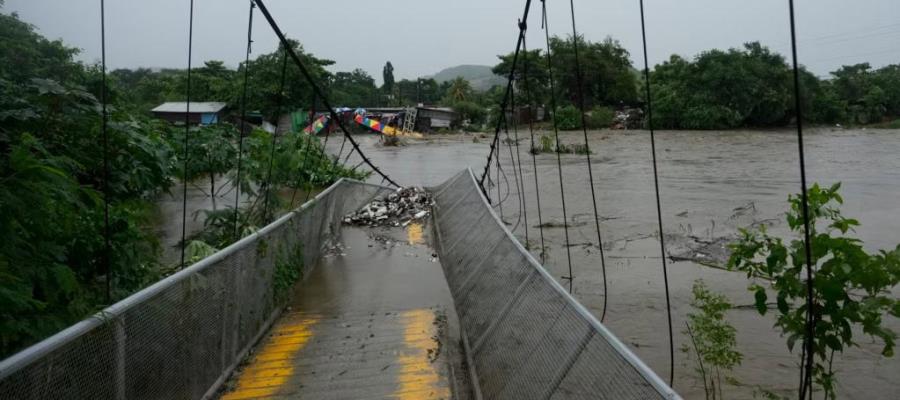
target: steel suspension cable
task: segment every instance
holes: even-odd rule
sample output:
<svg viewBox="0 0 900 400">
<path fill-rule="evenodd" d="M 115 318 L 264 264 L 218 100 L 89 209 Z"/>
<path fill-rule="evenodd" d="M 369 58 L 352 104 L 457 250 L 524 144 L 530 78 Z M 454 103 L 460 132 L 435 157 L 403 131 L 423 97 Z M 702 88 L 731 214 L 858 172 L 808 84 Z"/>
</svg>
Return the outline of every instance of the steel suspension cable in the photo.
<svg viewBox="0 0 900 400">
<path fill-rule="evenodd" d="M 104 247 L 102 260 L 105 277 L 105 283 L 106 299 L 107 303 L 111 304 L 111 289 L 112 273 L 110 261 L 111 250 L 110 233 L 110 221 L 109 166 L 108 114 L 107 103 L 106 46 L 105 23 L 105 0 L 100 0 L 101 53 L 101 89 L 100 94 L 102 111 L 101 126 L 103 157 L 103 170 L 102 191 L 104 199 Z"/>
<path fill-rule="evenodd" d="M 508 75 L 506 91 L 501 102 L 500 110 L 505 110 L 509 100 L 516 68 L 521 46 L 524 40 L 527 27 L 527 20 L 531 4 L 531 0 L 526 0 L 525 6 L 522 19 L 518 22 L 519 32 L 512 62 L 512 66 Z M 484 182 L 487 178 L 493 155 L 499 142 L 498 139 L 501 128 L 501 121 L 498 119 L 495 129 L 494 136 L 483 172 L 478 182 L 483 193 L 488 197 L 488 193 L 484 187 Z"/>
<path fill-rule="evenodd" d="M 644 7 L 643 0 L 639 0 L 640 6 L 641 29 L 642 35 L 642 45 L 644 60 L 644 66 L 645 90 L 647 105 L 647 122 L 650 134 L 652 160 L 655 196 L 657 213 L 661 258 L 665 291 L 666 305 L 668 324 L 670 363 L 669 385 L 672 386 L 674 382 L 674 347 L 671 308 L 667 268 L 664 236 L 661 213 L 661 206 L 655 142 L 655 135 L 653 126 L 652 111 L 652 103 L 650 85 L 650 81 L 649 62 L 647 56 L 647 41 L 645 25 Z"/>
<path fill-rule="evenodd" d="M 515 86 L 511 93 L 510 101 L 512 113 L 512 121 L 514 136 L 514 142 L 516 150 L 515 157 L 511 156 L 514 166 L 518 169 L 517 183 L 518 197 L 520 210 L 520 214 L 516 223 L 516 229 L 524 217 L 525 239 L 526 243 L 529 241 L 527 215 L 524 193 L 524 178 L 522 173 L 520 149 L 519 147 L 517 127 L 518 117 L 518 113 L 516 109 L 515 96 Z M 510 140 L 507 128 L 506 134 L 508 142 Z"/>
<path fill-rule="evenodd" d="M 514 180 L 517 192 L 517 201 L 518 213 L 516 222 L 511 230 L 514 232 L 518 227 L 521 222 L 522 213 L 521 192 L 521 187 L 519 179 L 519 176 L 516 171 L 516 160 L 512 149 L 512 145 L 509 133 L 509 119 L 504 117 L 504 126 L 505 136 L 513 170 Z M 511 105 L 515 104 L 511 100 Z M 514 110 L 514 105 L 510 108 Z"/>
<path fill-rule="evenodd" d="M 185 268 L 186 236 L 186 225 L 188 188 L 189 164 L 189 143 L 190 121 L 191 83 L 192 41 L 193 31 L 194 0 L 190 0 L 189 5 L 189 21 L 188 44 L 188 55 L 187 70 L 186 93 L 185 128 L 184 149 L 183 172 L 183 201 L 182 224 L 181 247 L 181 268 Z"/>
<path fill-rule="evenodd" d="M 595 225 L 597 236 L 604 291 L 603 302 L 603 310 L 599 321 L 603 322 L 607 313 L 608 299 L 608 291 L 606 267 L 602 236 L 600 227 L 596 193 L 594 185 L 594 179 L 592 170 L 591 153 L 588 137 L 585 114 L 584 85 L 582 72 L 580 64 L 578 37 L 576 26 L 575 17 L 574 0 L 570 0 L 570 12 L 573 36 L 573 45 L 578 97 L 581 121 L 583 133 L 587 165 Z"/>
<path fill-rule="evenodd" d="M 496 164 L 497 194 L 497 205 L 499 209 L 500 218 L 505 224 L 504 218 L 503 207 L 503 203 L 506 199 L 502 197 L 502 193 L 500 183 L 501 166 L 500 163 L 499 139 L 499 135 L 495 137 L 495 143 L 497 146 L 498 151 L 497 156 L 495 159 Z M 505 112 L 505 110 L 501 110 L 501 112 Z"/>
<path fill-rule="evenodd" d="M 790 25 L 794 95 L 796 114 L 796 122 L 798 146 L 798 153 L 801 183 L 801 195 L 804 230 L 804 245 L 807 279 L 806 286 L 807 292 L 806 333 L 803 344 L 804 367 L 801 368 L 801 383 L 799 391 L 799 398 L 803 400 L 807 392 L 812 399 L 812 374 L 814 355 L 814 346 L 813 337 L 815 332 L 814 295 L 814 281 L 810 238 L 811 232 L 809 213 L 803 132 L 803 119 L 798 60 L 794 0 L 789 0 Z"/>
<path fill-rule="evenodd" d="M 359 145 L 347 130 L 342 121 L 337 115 L 330 103 L 312 77 L 294 50 L 287 38 L 278 26 L 274 19 L 262 0 L 253 0 L 257 5 L 271 27 L 276 34 L 305 79 L 310 85 L 314 93 L 322 100 L 323 104 L 328 110 L 332 119 L 337 122 L 343 134 L 351 144 L 356 151 L 375 173 L 382 176 L 388 183 L 396 187 L 401 187 L 396 182 L 383 172 L 368 159 L 359 147 Z"/>
<path fill-rule="evenodd" d="M 309 151 L 311 146 L 319 146 L 317 142 L 317 138 L 313 132 L 313 128 L 312 127 L 306 141 L 306 146 L 303 165 L 303 171 L 307 171 L 309 156 Z M 318 97 L 314 92 L 313 94 L 310 112 L 312 124 L 314 123 Z M 312 174 L 308 174 L 307 179 L 307 186 L 305 192 L 304 203 L 309 200 L 312 189 Z M 324 155 L 324 144 L 322 147 L 317 149 L 319 155 Z M 327 144 L 327 140 L 330 133 L 326 130 L 326 135 L 325 144 Z"/>
<path fill-rule="evenodd" d="M 530 90 L 530 86 L 528 82 L 528 54 L 527 43 L 523 39 L 523 78 L 526 100 L 529 107 L 529 117 L 528 121 L 530 137 L 530 146 L 529 153 L 531 154 L 535 185 L 535 192 L 538 216 L 538 225 L 541 245 L 540 254 L 541 263 L 543 264 L 545 260 L 545 256 L 544 252 L 545 246 L 543 230 L 542 214 L 540 196 L 540 189 L 537 165 L 536 160 L 534 136 L 534 119 L 536 115 L 533 94 Z"/>
<path fill-rule="evenodd" d="M 557 110 L 556 93 L 553 78 L 553 67 L 550 43 L 548 19 L 547 14 L 546 0 L 541 0 L 542 6 L 542 27 L 545 33 L 546 47 L 546 57 L 548 68 L 549 83 L 551 95 L 551 114 L 556 146 L 555 150 L 557 161 L 563 219 L 563 224 L 568 267 L 568 276 L 564 277 L 569 283 L 569 292 L 573 294 L 574 282 L 574 277 L 572 267 L 571 253 L 564 185 L 562 170 L 559 133 L 556 115 Z"/>
<path fill-rule="evenodd" d="M 243 146 L 245 133 L 247 112 L 246 105 L 248 88 L 249 68 L 250 70 L 249 60 L 252 49 L 252 31 L 253 13 L 255 6 L 251 0 L 249 5 L 246 53 L 245 58 L 243 80 L 243 85 L 241 99 L 241 117 L 239 133 L 239 141 L 235 188 L 233 235 L 236 241 L 239 237 L 239 207 L 241 191 L 242 166 Z"/>
<path fill-rule="evenodd" d="M 286 81 L 287 58 L 287 54 L 285 51 L 282 58 L 282 65 L 275 115 L 276 120 L 275 131 L 272 136 L 272 140 L 269 163 L 265 185 L 265 197 L 263 213 L 264 224 L 268 222 L 268 212 L 271 188 L 271 182 L 274 160 L 278 138 L 278 133 L 281 122 L 281 114 L 284 95 L 284 89 Z"/>
<path fill-rule="evenodd" d="M 312 139 L 311 135 L 309 136 L 304 136 L 305 132 L 302 130 L 296 133 L 302 138 L 306 137 L 301 145 L 304 149 L 300 152 L 303 153 L 303 162 L 301 168 L 301 172 L 306 171 L 307 162 L 310 143 Z M 308 115 L 309 115 L 310 127 L 314 119 L 315 111 L 314 113 L 316 98 L 314 92 L 311 99 L 310 107 Z M 293 209 L 294 205 L 294 201 L 298 188 L 299 187 L 295 186 L 292 194 L 291 201 L 291 208 Z M 308 193 L 307 198 L 308 200 Z"/>
</svg>

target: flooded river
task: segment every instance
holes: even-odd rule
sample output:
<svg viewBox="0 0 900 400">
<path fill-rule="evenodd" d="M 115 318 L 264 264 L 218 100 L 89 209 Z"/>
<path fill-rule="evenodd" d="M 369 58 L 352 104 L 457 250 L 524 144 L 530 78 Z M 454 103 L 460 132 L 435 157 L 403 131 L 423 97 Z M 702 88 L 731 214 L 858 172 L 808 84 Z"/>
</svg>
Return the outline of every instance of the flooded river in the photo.
<svg viewBox="0 0 900 400">
<path fill-rule="evenodd" d="M 715 248 L 697 250 L 702 242 L 725 243 L 742 227 L 765 222 L 777 234 L 787 233 L 783 220 L 788 195 L 800 191 L 796 138 L 792 131 L 661 132 L 657 136 L 662 218 L 669 256 L 716 257 Z M 648 133 L 643 131 L 590 131 L 594 179 L 607 264 L 608 306 L 605 324 L 664 379 L 669 375 L 667 326 Z M 703 398 L 703 386 L 692 357 L 680 350 L 689 340 L 682 332 L 690 307 L 692 283 L 701 278 L 715 291 L 726 294 L 736 306 L 727 317 L 737 329 L 738 348 L 745 358 L 724 390 L 727 398 L 753 398 L 762 389 L 793 398 L 798 379 L 797 356 L 789 353 L 770 316 L 757 315 L 745 275 L 683 261 L 668 263 L 675 339 L 675 389 L 687 398 Z M 857 234 L 869 250 L 894 248 L 900 240 L 900 131 L 819 129 L 806 134 L 808 181 L 827 185 L 841 181 L 845 215 L 861 221 Z M 481 173 L 490 139 L 473 140 L 473 135 L 441 135 L 413 141 L 402 147 L 382 147 L 375 136 L 357 136 L 366 154 L 401 185 L 436 185 L 468 166 Z M 599 317 L 603 311 L 604 292 L 585 155 L 562 155 L 562 160 L 575 296 Z M 855 339 L 862 345 L 835 357 L 839 398 L 863 399 L 894 398 L 900 391 L 900 357 L 882 358 L 879 344 L 857 332 Z M 526 236 L 534 249 L 539 247 L 535 176 L 526 132 L 519 131 L 525 213 L 521 213 L 511 154 L 517 149 L 502 145 L 501 162 L 507 177 L 499 179 L 500 198 L 507 198 L 497 210 L 524 243 Z M 547 258 L 545 264 L 555 277 L 568 275 L 556 155 L 536 155 L 542 221 L 557 226 L 543 229 Z M 581 131 L 561 133 L 563 143 L 583 143 Z M 337 153 L 342 141 L 333 139 L 327 144 L 330 152 Z M 886 325 L 900 333 L 900 320 L 889 318 Z M 360 161 L 355 154 L 348 160 L 351 166 Z"/>
</svg>

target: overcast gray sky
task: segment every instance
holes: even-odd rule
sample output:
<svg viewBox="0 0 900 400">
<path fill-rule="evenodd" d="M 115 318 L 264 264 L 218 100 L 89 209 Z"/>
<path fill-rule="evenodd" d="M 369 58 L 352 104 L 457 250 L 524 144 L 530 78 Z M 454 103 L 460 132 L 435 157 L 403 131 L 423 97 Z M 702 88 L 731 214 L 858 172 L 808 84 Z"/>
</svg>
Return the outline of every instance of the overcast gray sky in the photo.
<svg viewBox="0 0 900 400">
<path fill-rule="evenodd" d="M 325 1 L 267 0 L 266 4 L 288 36 L 299 40 L 315 55 L 337 61 L 333 71 L 363 68 L 379 81 L 384 62 L 391 60 L 398 79 L 429 75 L 447 67 L 462 64 L 496 65 L 496 55 L 513 51 L 517 32 L 516 20 L 521 16 L 524 0 L 353 0 Z M 657 64 L 674 53 L 690 57 L 705 49 L 734 47 L 755 39 L 788 56 L 790 41 L 786 0 L 645 0 L 650 61 Z M 900 0 L 797 0 L 797 9 L 800 61 L 821 77 L 841 65 L 867 61 L 876 66 L 900 62 Z M 108 63 L 112 67 L 185 67 L 189 0 L 107 0 Z M 47 37 L 64 41 L 69 45 L 83 49 L 82 60 L 92 62 L 100 59 L 99 0 L 6 0 L 5 12 L 15 11 Z M 195 0 L 194 65 L 209 59 L 219 59 L 234 67 L 244 58 L 248 2 L 244 0 Z M 642 66 L 638 0 L 575 0 L 577 27 L 589 40 L 600 40 L 609 35 L 619 40 L 631 53 L 635 66 Z M 551 34 L 571 34 L 568 0 L 547 0 Z M 258 11 L 254 20 L 254 53 L 269 52 L 276 47 L 276 38 Z M 540 0 L 534 0 L 529 26 L 528 47 L 543 46 L 543 33 L 540 29 Z"/>
</svg>

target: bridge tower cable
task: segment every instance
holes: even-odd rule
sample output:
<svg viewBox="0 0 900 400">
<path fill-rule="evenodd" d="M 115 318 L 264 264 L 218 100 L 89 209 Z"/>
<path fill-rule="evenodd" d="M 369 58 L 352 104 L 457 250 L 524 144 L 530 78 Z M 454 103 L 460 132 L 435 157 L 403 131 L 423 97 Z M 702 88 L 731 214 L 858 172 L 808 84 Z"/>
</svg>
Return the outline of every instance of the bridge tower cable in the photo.
<svg viewBox="0 0 900 400">
<path fill-rule="evenodd" d="M 659 184 L 654 130 L 653 125 L 651 87 L 647 45 L 647 40 L 645 23 L 644 4 L 643 0 L 639 0 L 642 38 L 642 47 L 644 59 L 644 66 L 645 90 L 647 105 L 647 122 L 650 136 L 655 197 L 656 202 L 657 216 L 663 277 L 665 290 L 666 306 L 668 325 L 670 364 L 669 386 L 674 385 L 674 348 L 671 307 L 667 268 L 664 234 L 661 213 L 661 204 L 659 190 Z"/>
<path fill-rule="evenodd" d="M 535 104 L 528 80 L 528 53 L 527 42 L 523 39 L 523 71 L 522 78 L 526 101 L 528 105 L 529 113 L 528 125 L 530 136 L 530 147 L 529 152 L 531 155 L 535 186 L 535 191 L 538 219 L 538 224 L 540 240 L 540 257 L 542 265 L 545 261 L 545 244 L 543 231 L 542 210 L 540 198 L 540 194 L 539 175 L 536 161 L 534 135 Z"/>
<path fill-rule="evenodd" d="M 247 96 L 249 81 L 249 73 L 250 67 L 249 60 L 252 49 L 252 34 L 253 16 L 255 4 L 250 0 L 249 5 L 247 37 L 242 89 L 240 110 L 241 116 L 239 132 L 238 149 L 238 154 L 236 173 L 236 179 L 234 187 L 235 191 L 234 211 L 233 234 L 236 241 L 239 237 L 239 216 L 242 179 L 242 162 L 245 131 L 247 124 Z"/>
<path fill-rule="evenodd" d="M 182 193 L 183 197 L 182 218 L 181 251 L 181 269 L 185 268 L 186 238 L 187 202 L 188 193 L 189 159 L 190 110 L 191 94 L 192 50 L 193 25 L 194 15 L 194 0 L 189 0 L 189 7 L 188 51 L 188 58 L 186 76 L 186 99 L 185 122 L 185 135 L 183 143 L 184 147 L 183 159 L 183 189 Z"/>
<path fill-rule="evenodd" d="M 112 289 L 112 271 L 110 261 L 111 250 L 110 235 L 110 204 L 109 181 L 110 174 L 109 157 L 108 122 L 108 98 L 106 56 L 105 13 L 105 0 L 100 0 L 101 55 L 101 86 L 100 95 L 102 116 L 101 117 L 101 126 L 103 157 L 103 171 L 102 190 L 104 201 L 104 247 L 102 259 L 103 270 L 105 275 L 105 282 L 106 300 L 108 304 L 111 304 L 112 297 L 111 293 Z"/>
<path fill-rule="evenodd" d="M 575 18 L 574 0 L 570 0 L 570 12 L 572 28 L 573 45 L 578 98 L 581 122 L 583 132 L 589 182 L 593 208 L 593 213 L 598 243 L 603 283 L 603 310 L 599 321 L 604 322 L 607 311 L 609 293 L 608 291 L 606 267 L 602 236 L 599 221 L 600 217 L 598 212 L 597 199 L 592 168 L 591 155 L 586 125 L 583 72 L 580 63 L 578 37 Z"/>
<path fill-rule="evenodd" d="M 556 116 L 557 111 L 556 92 L 553 77 L 553 66 L 549 32 L 549 27 L 547 13 L 546 0 L 541 0 L 542 6 L 542 28 L 545 32 L 546 50 L 546 58 L 548 69 L 551 109 L 551 115 L 556 147 L 555 150 L 557 162 L 562 211 L 563 215 L 563 224 L 568 267 L 568 276 L 562 278 L 569 282 L 569 292 L 573 294 L 574 284 L 574 278 L 572 265 L 571 250 L 568 226 L 567 210 L 561 161 L 559 131 Z"/>
<path fill-rule="evenodd" d="M 806 321 L 806 332 L 803 342 L 803 359 L 801 371 L 801 383 L 799 391 L 799 399 L 803 400 L 807 392 L 812 399 L 812 371 L 814 363 L 814 344 L 813 339 L 816 321 L 813 309 L 815 305 L 813 300 L 815 295 L 811 245 L 810 241 L 811 229 L 810 225 L 805 157 L 803 134 L 803 125 L 802 98 L 800 88 L 800 76 L 797 51 L 796 26 L 794 0 L 788 0 L 789 7 L 792 63 L 794 90 L 794 98 L 796 114 L 796 124 L 798 147 L 798 155 L 801 183 L 801 196 L 804 230 L 804 247 L 807 278 L 806 282 L 807 298 Z"/>
<path fill-rule="evenodd" d="M 506 110 L 512 88 L 513 81 L 515 76 L 515 70 L 520 51 L 525 35 L 525 29 L 527 26 L 527 20 L 531 4 L 531 0 L 526 0 L 524 9 L 523 16 L 518 25 L 519 32 L 512 62 L 512 66 L 508 75 L 507 86 L 499 110 Z M 501 128 L 501 120 L 498 119 L 495 129 L 494 136 L 494 140 L 492 140 L 490 149 L 484 169 L 478 182 L 479 186 L 486 197 L 490 197 L 484 186 L 484 182 L 488 177 L 488 173 L 492 162 L 492 158 L 499 142 L 498 139 Z"/>
<path fill-rule="evenodd" d="M 356 151 L 375 173 L 381 176 L 391 185 L 395 187 L 401 187 L 397 183 L 382 171 L 375 165 L 371 161 L 361 150 L 358 143 L 349 133 L 341 120 L 336 113 L 321 89 L 315 82 L 311 75 L 290 44 L 287 38 L 278 26 L 276 22 L 262 0 L 253 0 L 285 48 L 292 60 L 296 65 L 305 79 L 310 85 L 313 91 L 321 100 L 323 104 L 327 109 L 333 121 L 337 123 L 343 134 Z"/>
<path fill-rule="evenodd" d="M 281 116 L 286 80 L 287 58 L 287 53 L 283 51 L 278 96 L 276 101 L 275 118 L 276 118 L 275 131 L 272 136 L 272 140 L 269 163 L 265 185 L 265 195 L 263 213 L 264 224 L 270 222 L 269 213 L 270 192 L 272 191 L 271 185 L 273 167 L 278 139 L 279 129 L 281 125 Z"/>
</svg>

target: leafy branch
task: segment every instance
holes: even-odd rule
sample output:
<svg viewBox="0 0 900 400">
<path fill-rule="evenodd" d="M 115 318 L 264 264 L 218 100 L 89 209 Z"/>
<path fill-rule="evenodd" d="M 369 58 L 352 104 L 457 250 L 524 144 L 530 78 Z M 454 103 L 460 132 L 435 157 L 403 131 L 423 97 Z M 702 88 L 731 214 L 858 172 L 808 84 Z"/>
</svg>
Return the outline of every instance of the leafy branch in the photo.
<svg viewBox="0 0 900 400">
<path fill-rule="evenodd" d="M 816 361 L 811 372 L 815 382 L 824 389 L 825 398 L 836 398 L 835 388 L 836 380 L 832 362 L 834 353 L 858 345 L 853 336 L 854 328 L 861 328 L 863 332 L 882 343 L 882 356 L 892 357 L 897 334 L 882 324 L 886 315 L 900 316 L 900 303 L 888 291 L 900 282 L 900 244 L 892 251 L 881 250 L 871 255 L 864 250 L 862 241 L 850 235 L 859 224 L 857 220 L 842 216 L 839 207 L 844 202 L 839 193 L 840 182 L 826 189 L 814 184 L 808 191 L 811 254 L 814 267 L 812 309 L 808 311 L 804 268 L 806 261 L 802 232 L 803 228 L 802 201 L 799 195 L 789 195 L 790 209 L 786 215 L 788 226 L 797 238 L 786 243 L 781 238 L 770 235 L 763 226 L 756 230 L 741 230 L 741 237 L 730 246 L 732 251 L 727 267 L 747 273 L 748 278 L 760 278 L 768 281 L 769 288 L 759 283 L 750 284 L 750 289 L 754 294 L 757 311 L 762 315 L 767 313 L 768 288 L 776 293 L 777 316 L 775 325 L 786 335 L 788 348 L 791 352 L 798 340 L 811 340 Z M 806 337 L 807 311 L 811 312 L 815 329 L 812 337 Z"/>
</svg>

